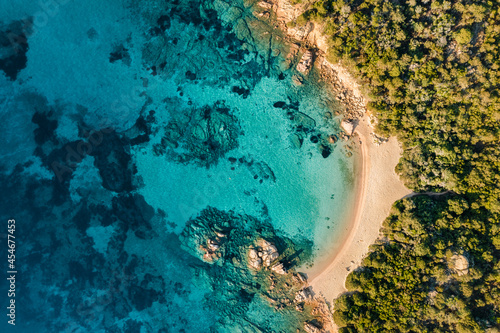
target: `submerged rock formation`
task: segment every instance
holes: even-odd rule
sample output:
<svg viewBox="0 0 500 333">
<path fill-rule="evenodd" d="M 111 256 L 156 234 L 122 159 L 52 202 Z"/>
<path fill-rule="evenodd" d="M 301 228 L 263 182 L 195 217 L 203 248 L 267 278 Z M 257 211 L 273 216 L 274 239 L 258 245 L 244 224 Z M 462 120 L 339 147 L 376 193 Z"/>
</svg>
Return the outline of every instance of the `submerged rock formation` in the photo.
<svg viewBox="0 0 500 333">
<path fill-rule="evenodd" d="M 328 45 L 327 40 L 323 34 L 324 25 L 318 23 L 308 22 L 303 25 L 297 24 L 297 18 L 307 10 L 311 3 L 303 2 L 296 4 L 289 0 L 247 1 L 239 1 L 227 1 L 236 7 L 240 2 L 245 3 L 245 7 L 253 7 L 252 13 L 254 18 L 264 21 L 274 29 L 272 33 L 279 34 L 281 39 L 286 40 L 290 45 L 288 49 L 284 50 L 284 59 L 280 65 L 282 71 L 288 70 L 294 63 L 297 73 L 292 75 L 292 81 L 295 86 L 299 87 L 304 84 L 303 76 L 307 75 L 315 66 L 322 81 L 330 84 L 330 88 L 335 95 L 337 100 L 343 107 L 342 114 L 349 119 L 359 119 L 365 114 L 367 101 L 362 96 L 359 87 L 353 78 L 338 64 L 332 64 L 327 61 L 325 55 Z M 250 33 L 255 33 L 250 28 Z M 299 54 L 303 55 L 298 58 Z"/>
<path fill-rule="evenodd" d="M 206 279 L 212 286 L 212 293 L 206 297 L 206 305 L 217 310 L 221 317 L 221 327 L 239 329 L 249 325 L 260 331 L 276 330 L 306 332 L 326 332 L 330 330 L 331 314 L 324 300 L 315 296 L 303 275 L 295 270 L 296 266 L 310 255 L 311 245 L 307 240 L 297 245 L 289 239 L 278 234 L 271 225 L 249 216 L 221 211 L 209 206 L 196 218 L 188 222 L 180 237 L 182 248 L 208 265 L 201 269 Z M 277 312 L 287 320 L 282 325 L 265 321 L 260 314 L 257 318 L 250 309 L 257 305 L 271 317 Z"/>
<path fill-rule="evenodd" d="M 190 108 L 188 107 L 183 110 L 176 109 L 171 111 L 172 120 L 163 128 L 164 134 L 160 143 L 154 146 L 155 155 L 166 155 L 171 159 L 177 162 L 184 163 L 188 163 L 192 161 L 202 166 L 208 167 L 214 164 L 229 151 L 238 146 L 237 138 L 241 132 L 236 117 L 232 115 L 231 110 L 225 106 L 223 102 L 218 102 L 212 106 L 205 106 L 201 108 Z"/>
<path fill-rule="evenodd" d="M 29 48 L 28 43 L 28 39 L 33 32 L 33 18 L 23 19 L 25 20 L 14 21 L 7 25 L 0 21 L 0 71 L 3 71 L 10 80 L 15 81 L 20 71 L 26 67 L 27 63 L 27 53 Z"/>
</svg>

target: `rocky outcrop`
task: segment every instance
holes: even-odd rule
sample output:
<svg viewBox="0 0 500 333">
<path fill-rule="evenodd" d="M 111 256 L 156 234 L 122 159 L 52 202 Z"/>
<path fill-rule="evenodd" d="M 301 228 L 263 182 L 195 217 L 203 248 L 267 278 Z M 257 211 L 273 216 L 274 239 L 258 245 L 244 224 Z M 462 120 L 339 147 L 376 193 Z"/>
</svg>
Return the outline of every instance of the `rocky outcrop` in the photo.
<svg viewBox="0 0 500 333">
<path fill-rule="evenodd" d="M 304 327 L 298 331 L 307 331 L 308 327 L 315 327 L 321 332 L 326 332 L 332 318 L 324 299 L 315 296 L 303 275 L 295 271 L 295 267 L 302 256 L 299 246 L 284 237 L 278 236 L 270 224 L 262 222 L 249 216 L 222 211 L 209 207 L 200 213 L 198 217 L 188 222 L 180 237 L 182 248 L 197 258 L 210 265 L 205 265 L 206 282 L 212 284 L 213 293 L 205 298 L 208 306 L 228 320 L 227 324 L 233 326 L 238 323 L 243 326 L 256 324 L 244 319 L 243 312 L 248 311 L 250 301 L 256 296 L 268 301 L 270 307 L 287 317 L 293 328 Z M 267 331 L 266 327 L 260 327 L 259 331 Z M 286 331 L 292 331 L 289 327 Z M 226 306 L 230 303 L 231 307 Z"/>
<path fill-rule="evenodd" d="M 297 70 L 298 71 L 305 75 L 309 73 L 313 64 L 313 53 L 309 50 L 307 50 L 302 56 L 296 68 Z"/>
<path fill-rule="evenodd" d="M 294 23 L 299 16 L 306 11 L 310 3 L 305 2 L 293 5 L 289 0 L 270 0 L 265 3 L 272 3 L 272 6 L 266 5 L 267 11 L 271 11 L 270 19 L 275 18 L 276 22 L 275 26 L 280 28 L 286 35 L 290 43 L 298 43 L 297 51 L 301 49 L 304 53 L 296 66 L 297 71 L 303 75 L 307 75 L 313 65 L 317 65 L 322 80 L 330 84 L 332 90 L 336 95 L 337 100 L 345 107 L 342 113 L 347 119 L 360 119 L 366 112 L 367 108 L 366 106 L 367 102 L 363 97 L 360 91 L 360 87 L 356 82 L 355 78 L 344 69 L 341 64 L 332 64 L 327 61 L 325 57 L 328 47 L 325 35 L 323 33 L 323 25 L 309 22 L 302 26 L 298 25 Z M 295 86 L 301 86 L 303 83 L 303 78 L 299 75 L 294 75 L 291 80 Z M 282 68 L 289 68 L 285 66 L 291 62 L 286 60 Z M 314 54 L 309 50 L 313 48 L 318 50 Z M 294 53 L 291 50 L 290 55 Z"/>
<path fill-rule="evenodd" d="M 279 254 L 275 245 L 263 239 L 259 239 L 256 243 L 256 246 L 248 250 L 248 255 L 249 267 L 256 269 L 266 268 L 270 266 L 279 258 Z"/>
<path fill-rule="evenodd" d="M 468 258 L 463 255 L 455 254 L 450 258 L 449 263 L 449 268 L 455 273 L 459 276 L 462 276 L 468 274 L 469 270 L 469 263 Z"/>
<path fill-rule="evenodd" d="M 350 136 L 354 133 L 354 130 L 356 125 L 354 120 L 342 120 L 341 124 L 341 128 L 345 131 L 346 134 Z"/>
<path fill-rule="evenodd" d="M 241 132 L 237 118 L 232 115 L 232 111 L 225 106 L 223 102 L 218 102 L 211 106 L 207 105 L 201 108 L 180 107 L 172 110 L 172 119 L 164 128 L 164 134 L 160 143 L 153 146 L 154 153 L 157 155 L 164 155 L 176 162 L 183 163 L 195 162 L 199 165 L 208 167 L 214 164 L 228 152 L 238 146 L 238 137 Z M 180 153 L 175 149 L 180 147 L 185 151 Z"/>
<path fill-rule="evenodd" d="M 256 270 L 261 268 L 262 264 L 262 259 L 263 258 L 259 257 L 258 252 L 256 249 L 251 248 L 248 253 L 248 259 L 249 267 Z"/>
</svg>

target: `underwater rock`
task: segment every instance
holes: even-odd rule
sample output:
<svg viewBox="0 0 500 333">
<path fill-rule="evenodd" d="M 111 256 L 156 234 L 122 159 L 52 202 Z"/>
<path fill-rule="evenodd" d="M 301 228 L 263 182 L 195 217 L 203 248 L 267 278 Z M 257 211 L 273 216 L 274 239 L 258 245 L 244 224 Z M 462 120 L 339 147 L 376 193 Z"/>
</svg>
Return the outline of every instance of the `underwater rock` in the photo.
<svg viewBox="0 0 500 333">
<path fill-rule="evenodd" d="M 179 110 L 173 110 L 173 118 L 164 128 L 164 134 L 160 143 L 153 146 L 155 154 L 160 155 L 165 155 L 174 161 L 182 163 L 194 162 L 201 166 L 209 167 L 215 164 L 228 152 L 238 146 L 237 138 L 241 133 L 237 118 L 233 115 L 231 110 L 225 106 L 223 102 L 218 102 L 211 106 L 206 106 L 198 108 Z M 184 150 L 177 150 L 178 146 Z"/>
<path fill-rule="evenodd" d="M 285 237 L 278 235 L 269 223 L 260 221 L 250 216 L 236 214 L 231 211 L 227 212 L 208 207 L 196 218 L 189 221 L 180 236 L 181 247 L 192 255 L 210 265 L 200 266 L 200 275 L 204 276 L 204 281 L 211 284 L 212 292 L 205 297 L 206 306 L 218 313 L 222 322 L 237 331 L 249 325 L 255 325 L 261 331 L 272 331 L 273 323 L 253 322 L 247 314 L 254 299 L 259 298 L 265 301 L 257 303 L 261 306 L 267 304 L 270 311 L 273 307 L 289 320 L 291 326 L 286 331 L 294 330 L 305 323 L 327 323 L 331 315 L 329 311 L 324 313 L 317 307 L 329 309 L 322 299 L 316 298 L 307 286 L 307 282 L 302 274 L 295 272 L 294 268 L 306 254 L 302 250 L 310 251 L 310 241 L 303 245 L 298 245 Z"/>
<path fill-rule="evenodd" d="M 283 101 L 277 101 L 279 102 L 275 102 L 273 105 L 273 107 L 285 109 L 287 105 L 287 103 Z"/>
<path fill-rule="evenodd" d="M 279 262 L 271 267 L 271 270 L 275 272 L 276 273 L 281 275 L 286 274 L 286 269 L 284 267 L 283 263 Z"/>
<path fill-rule="evenodd" d="M 28 37 L 33 33 L 33 23 L 31 18 L 26 20 L 15 21 L 7 25 L 0 25 L 0 68 L 10 80 L 15 81 L 20 71 L 26 67 L 28 59 L 27 58 L 27 53 L 29 48 L 28 41 Z"/>
<path fill-rule="evenodd" d="M 46 142 L 50 140 L 57 145 L 58 141 L 56 137 L 55 132 L 58 126 L 58 121 L 55 119 L 51 119 L 54 114 L 52 110 L 47 113 L 43 113 L 37 112 L 33 115 L 32 120 L 33 123 L 38 125 L 38 128 L 34 132 L 35 137 L 35 141 L 38 145 L 42 145 Z"/>
<path fill-rule="evenodd" d="M 466 256 L 457 254 L 455 254 L 451 256 L 451 257 L 448 264 L 449 268 L 459 276 L 467 275 L 469 271 L 469 261 Z"/>
<path fill-rule="evenodd" d="M 241 96 L 245 99 L 249 96 L 251 91 L 248 89 L 241 87 L 233 86 L 232 88 L 232 92 L 234 92 Z"/>
<path fill-rule="evenodd" d="M 149 115 L 145 117 L 141 115 L 136 121 L 133 127 L 126 132 L 127 136 L 133 138 L 129 141 L 131 146 L 138 145 L 149 141 L 151 132 L 151 123 L 155 123 L 154 111 L 150 111 Z"/>
<path fill-rule="evenodd" d="M 291 66 L 292 65 L 291 60 L 287 59 L 280 61 L 278 67 L 281 72 L 286 72 Z"/>
<path fill-rule="evenodd" d="M 234 26 L 233 30 L 238 39 L 243 40 L 247 40 L 251 39 L 251 33 L 249 29 L 245 20 L 240 18 Z"/>
<path fill-rule="evenodd" d="M 265 267 L 269 267 L 274 261 L 278 259 L 279 255 L 279 254 L 275 245 L 263 239 L 259 239 L 256 244 L 257 250 L 257 254 L 262 260 L 262 265 Z"/>
<path fill-rule="evenodd" d="M 156 234 L 152 229 L 150 221 L 154 215 L 154 208 L 147 204 L 143 196 L 137 193 L 135 194 L 118 195 L 112 199 L 112 203 L 113 209 L 116 213 L 117 218 L 124 222 L 125 229 L 126 231 L 129 227 L 139 239 L 152 239 Z"/>
<path fill-rule="evenodd" d="M 295 148 L 300 149 L 302 146 L 303 142 L 303 138 L 297 134 L 295 133 L 290 135 L 290 140 L 292 144 Z"/>
<path fill-rule="evenodd" d="M 89 155 L 95 157 L 95 165 L 99 170 L 103 183 L 103 187 L 114 192 L 124 192 L 132 190 L 132 175 L 131 166 L 132 166 L 130 153 L 128 151 L 128 139 L 123 137 L 115 132 L 114 130 L 101 131 L 102 139 L 98 144 L 89 145 L 90 148 Z"/>
<path fill-rule="evenodd" d="M 196 219 L 190 222 L 186 227 L 180 237 L 183 249 L 197 257 L 208 263 L 213 263 L 223 257 L 226 251 L 226 247 L 228 240 L 227 235 L 232 231 L 232 215 L 221 212 L 209 207 Z"/>
<path fill-rule="evenodd" d="M 303 78 L 301 76 L 297 75 L 293 75 L 292 77 L 292 81 L 295 86 L 301 86 L 303 83 Z"/>
<path fill-rule="evenodd" d="M 114 63 L 120 60 L 126 65 L 129 66 L 131 65 L 131 58 L 129 52 L 129 51 L 123 44 L 119 44 L 114 47 L 112 52 L 110 54 L 109 59 L 110 63 Z"/>
<path fill-rule="evenodd" d="M 248 254 L 248 259 L 249 267 L 255 269 L 260 269 L 262 265 L 262 260 L 261 256 L 260 258 L 256 249 L 250 248 Z"/>
<path fill-rule="evenodd" d="M 161 17 L 169 17 L 166 13 L 161 16 L 157 24 L 155 18 L 150 18 L 151 24 L 156 25 L 147 35 L 148 40 L 144 45 L 142 51 L 143 61 L 148 68 L 155 68 L 155 73 L 161 77 L 173 79 L 179 83 L 185 81 L 187 72 L 190 80 L 197 84 L 224 88 L 232 78 L 236 86 L 251 90 L 261 79 L 268 72 L 265 67 L 258 63 L 260 56 L 254 53 L 257 48 L 246 18 L 249 13 L 244 13 L 241 6 L 233 6 L 223 1 L 206 1 L 199 3 L 192 1 L 187 1 L 176 4 L 175 16 L 170 14 L 168 22 L 168 33 L 163 26 L 159 24 Z M 223 58 L 222 66 L 214 66 L 220 63 Z"/>
<path fill-rule="evenodd" d="M 311 323 L 307 322 L 305 323 L 304 324 L 304 330 L 308 333 L 318 333 L 325 332 Z"/>
<path fill-rule="evenodd" d="M 273 4 L 265 1 L 261 1 L 257 3 L 258 6 L 263 8 L 266 9 L 272 9 Z"/>
<path fill-rule="evenodd" d="M 335 144 L 338 140 L 337 136 L 332 134 L 333 135 L 329 135 L 328 138 L 328 142 L 331 144 Z"/>
<path fill-rule="evenodd" d="M 295 294 L 295 301 L 298 302 L 302 302 L 308 299 L 312 299 L 314 296 L 311 287 L 307 287 L 299 291 Z"/>
<path fill-rule="evenodd" d="M 311 130 L 315 128 L 316 124 L 316 121 L 312 118 L 305 114 L 301 112 L 294 112 L 292 115 L 292 119 L 297 125 L 302 127 L 307 130 Z"/>
<path fill-rule="evenodd" d="M 231 7 L 225 11 L 220 17 L 222 21 L 226 23 L 230 23 L 235 21 L 240 18 L 241 18 L 243 11 L 240 9 L 236 7 Z"/>
</svg>

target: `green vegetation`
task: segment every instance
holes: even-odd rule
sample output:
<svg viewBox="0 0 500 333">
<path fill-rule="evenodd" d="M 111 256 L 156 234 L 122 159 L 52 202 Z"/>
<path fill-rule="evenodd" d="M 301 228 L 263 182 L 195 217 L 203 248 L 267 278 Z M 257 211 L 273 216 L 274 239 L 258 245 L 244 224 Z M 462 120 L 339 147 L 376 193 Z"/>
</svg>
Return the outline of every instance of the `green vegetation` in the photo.
<svg viewBox="0 0 500 333">
<path fill-rule="evenodd" d="M 325 23 L 325 32 L 330 36 L 329 61 L 340 61 L 354 73 L 369 90 L 370 108 L 379 120 L 378 131 L 384 135 L 396 135 L 405 150 L 396 170 L 408 187 L 416 191 L 453 192 L 442 196 L 420 196 L 398 202 L 384 224 L 383 237 L 372 249 L 361 268 L 351 274 L 347 282 L 350 292 L 337 300 L 335 319 L 344 332 L 475 332 L 500 330 L 500 103 L 499 95 L 500 70 L 500 5 L 494 1 L 385 1 L 381 0 L 353 1 L 319 1 L 298 19 L 297 24 L 304 24 L 308 19 Z M 471 266 L 465 275 L 459 275 L 451 263 L 451 257 L 463 254 Z"/>
<path fill-rule="evenodd" d="M 383 232 L 385 237 L 372 247 L 370 254 L 363 260 L 362 267 L 349 275 L 346 284 L 351 293 L 341 296 L 336 302 L 334 320 L 343 327 L 342 332 L 484 332 L 486 328 L 499 324 L 500 294 L 500 263 L 497 258 L 500 247 L 500 228 L 494 227 L 486 221 L 493 216 L 487 212 L 480 216 L 473 209 L 467 208 L 468 204 L 460 195 L 447 195 L 438 200 L 422 195 L 397 202 L 384 224 Z M 465 257 L 470 267 L 463 272 L 457 271 L 452 258 L 459 255 Z"/>
</svg>

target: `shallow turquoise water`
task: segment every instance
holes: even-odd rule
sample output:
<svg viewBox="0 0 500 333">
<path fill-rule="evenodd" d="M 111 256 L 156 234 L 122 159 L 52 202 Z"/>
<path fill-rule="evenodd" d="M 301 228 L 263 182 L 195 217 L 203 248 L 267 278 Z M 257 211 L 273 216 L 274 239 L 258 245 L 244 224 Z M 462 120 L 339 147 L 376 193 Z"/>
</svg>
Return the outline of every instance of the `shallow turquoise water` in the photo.
<svg viewBox="0 0 500 333">
<path fill-rule="evenodd" d="M 190 165 L 182 165 L 154 155 L 151 145 L 140 147 L 135 155 L 138 171 L 145 185 L 139 190 L 153 207 L 163 209 L 168 215 L 170 221 L 175 223 L 177 233 L 184 227 L 185 221 L 209 205 L 225 210 L 231 209 L 239 212 L 271 219 L 274 226 L 292 235 L 306 235 L 321 249 L 331 246 L 330 240 L 335 234 L 335 227 L 341 224 L 347 199 L 350 193 L 352 177 L 349 162 L 338 148 L 326 159 L 320 155 L 316 146 L 306 140 L 300 149 L 295 148 L 290 139 L 291 125 L 284 114 L 272 106 L 275 102 L 287 99 L 288 82 L 283 83 L 274 78 L 264 78 L 252 91 L 252 95 L 245 99 L 228 93 L 227 89 L 216 89 L 194 85 L 184 87 L 184 98 L 193 100 L 193 108 L 198 103 L 205 106 L 223 98 L 239 120 L 244 134 L 239 139 L 239 147 L 227 153 L 227 157 L 244 158 L 268 165 L 276 177 L 276 181 L 254 179 L 258 171 L 225 159 L 208 169 Z M 300 110 L 322 122 L 322 115 L 329 110 L 321 107 L 318 96 L 304 96 L 299 100 L 305 105 Z M 339 131 L 326 122 L 323 126 L 331 131 Z M 261 213 L 264 204 L 267 208 L 267 214 Z"/>
<path fill-rule="evenodd" d="M 1 43 L 0 100 L 2 116 L 1 189 L 8 194 L 1 207 L 2 218 L 15 217 L 18 222 L 19 250 L 18 331 L 61 332 L 177 332 L 242 331 L 249 322 L 253 331 L 286 331 L 297 324 L 292 310 L 276 310 L 258 293 L 234 293 L 235 279 L 223 279 L 238 266 L 209 265 L 188 251 L 180 234 L 210 206 L 222 213 L 231 211 L 245 221 L 261 221 L 247 231 L 252 235 L 266 229 L 275 241 L 294 242 L 297 249 L 313 255 L 300 257 L 307 264 L 331 253 L 352 205 L 353 187 L 352 160 L 342 154 L 342 143 L 329 144 L 327 138 L 339 133 L 338 122 L 332 115 L 336 104 L 326 88 L 315 82 L 314 74 L 299 87 L 292 82 L 297 56 L 292 59 L 290 68 L 282 67 L 291 46 L 283 43 L 278 32 L 242 30 L 234 16 L 217 13 L 211 2 L 113 1 L 63 1 L 50 10 L 23 0 L 0 5 L 0 28 L 3 38 L 13 31 L 25 37 L 21 44 Z M 239 5 L 241 16 L 250 21 L 252 9 Z"/>
</svg>

